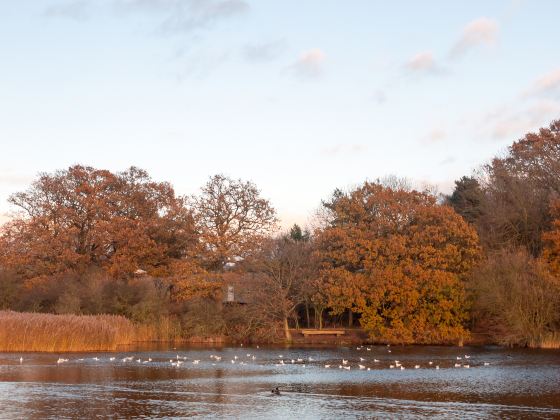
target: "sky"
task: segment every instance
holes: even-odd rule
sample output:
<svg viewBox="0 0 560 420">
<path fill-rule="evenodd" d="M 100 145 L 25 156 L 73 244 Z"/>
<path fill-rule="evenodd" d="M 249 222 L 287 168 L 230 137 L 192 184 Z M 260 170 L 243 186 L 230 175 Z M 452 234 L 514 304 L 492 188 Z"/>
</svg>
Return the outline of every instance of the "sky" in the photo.
<svg viewBox="0 0 560 420">
<path fill-rule="evenodd" d="M 20 0 L 0 2 L 0 222 L 6 221 L 14 210 L 7 201 L 10 194 L 26 189 L 38 174 L 81 164 L 120 172 L 133 165 L 146 169 L 155 180 L 172 182 L 178 194 L 195 194 L 211 175 L 218 173 L 253 181 L 276 208 L 282 225 L 305 224 L 335 188 L 350 188 L 362 182 L 390 175 L 409 178 L 419 187 L 436 184 L 442 193 L 451 192 L 454 180 L 469 174 L 520 137 L 560 117 L 560 2 L 553 0 L 454 1 L 300 0 Z"/>
</svg>

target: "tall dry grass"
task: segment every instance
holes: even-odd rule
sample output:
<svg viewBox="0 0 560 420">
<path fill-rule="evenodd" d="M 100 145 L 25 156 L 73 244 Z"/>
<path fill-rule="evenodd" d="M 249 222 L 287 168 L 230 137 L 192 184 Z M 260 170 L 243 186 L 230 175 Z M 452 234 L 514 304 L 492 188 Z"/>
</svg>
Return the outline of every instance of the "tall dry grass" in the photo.
<svg viewBox="0 0 560 420">
<path fill-rule="evenodd" d="M 532 341 L 528 343 L 528 347 L 534 348 L 549 349 L 560 349 L 560 332 L 553 332 L 546 334 L 542 339 Z"/>
<path fill-rule="evenodd" d="M 162 316 L 157 320 L 149 323 L 139 324 L 135 325 L 135 341 L 141 342 L 145 342 L 149 341 L 153 342 L 158 341 L 180 341 L 184 339 L 180 321 L 176 318 Z"/>
<path fill-rule="evenodd" d="M 135 341 L 136 333 L 134 325 L 124 317 L 112 315 L 59 315 L 39 313 L 22 313 L 10 311 L 0 311 L 0 351 L 43 351 L 47 352 L 64 351 L 93 351 L 114 350 L 120 345 L 130 344 Z"/>
</svg>

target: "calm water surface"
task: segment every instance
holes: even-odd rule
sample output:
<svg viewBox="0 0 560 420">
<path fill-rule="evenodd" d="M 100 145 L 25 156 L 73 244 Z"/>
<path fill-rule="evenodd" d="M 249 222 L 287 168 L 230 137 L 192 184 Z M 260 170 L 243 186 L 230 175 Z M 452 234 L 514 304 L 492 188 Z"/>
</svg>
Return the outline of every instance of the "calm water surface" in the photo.
<svg viewBox="0 0 560 420">
<path fill-rule="evenodd" d="M 274 348 L 262 347 L 196 348 L 140 348 L 114 353 L 17 354 L 0 352 L 0 418 L 19 419 L 48 418 L 141 417 L 292 418 L 393 417 L 472 418 L 560 418 L 560 352 L 490 348 L 418 347 L 375 346 L 359 349 L 355 347 L 320 348 Z M 406 369 L 390 368 L 397 359 Z M 271 389 L 279 386 L 280 395 L 271 394 Z M 59 356 L 69 361 L 58 364 Z"/>
</svg>

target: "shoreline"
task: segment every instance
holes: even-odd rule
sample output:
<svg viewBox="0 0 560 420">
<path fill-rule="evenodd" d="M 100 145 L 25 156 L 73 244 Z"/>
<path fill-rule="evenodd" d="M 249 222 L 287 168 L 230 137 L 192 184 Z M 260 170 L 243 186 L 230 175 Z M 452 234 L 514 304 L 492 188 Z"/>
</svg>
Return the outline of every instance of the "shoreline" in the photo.
<svg viewBox="0 0 560 420">
<path fill-rule="evenodd" d="M 171 341 L 143 341 L 129 344 L 120 345 L 115 348 L 108 349 L 72 350 L 0 350 L 0 354 L 28 354 L 32 353 L 47 354 L 69 354 L 74 353 L 78 354 L 89 353 L 119 353 L 152 350 L 178 350 L 196 348 L 231 348 L 235 347 L 244 348 L 254 348 L 258 347 L 265 348 L 332 348 L 354 346 L 347 343 L 299 343 L 278 342 L 274 343 L 257 343 L 245 344 L 241 346 L 236 343 L 230 342 L 203 342 Z M 515 346 L 508 346 L 490 343 L 485 344 L 467 344 L 462 346 L 446 344 L 418 344 L 392 345 L 393 348 L 433 347 L 448 348 L 490 348 L 518 350 L 551 351 L 560 351 L 558 348 L 542 348 Z M 377 344 L 363 344 L 363 347 L 385 347 L 385 345 Z"/>
<path fill-rule="evenodd" d="M 149 348 L 159 348 L 166 349 L 182 347 L 206 348 L 211 347 L 240 347 L 253 348 L 259 346 L 267 348 L 274 347 L 288 348 L 295 347 L 310 348 L 355 346 L 391 347 L 397 348 L 412 347 L 437 347 L 460 348 L 464 347 L 475 348 L 493 347 L 507 349 L 560 350 L 556 348 L 517 346 L 509 346 L 490 341 L 470 340 L 466 341 L 462 344 L 438 343 L 421 343 L 399 344 L 374 343 L 366 341 L 362 341 L 339 339 L 328 339 L 324 337 L 319 340 L 303 340 L 299 339 L 290 341 L 285 340 L 270 342 L 241 342 L 227 339 L 227 337 L 215 336 L 217 337 L 194 337 L 190 339 L 160 340 L 139 340 L 104 348 L 56 349 L 0 349 L 0 353 L 81 353 L 104 352 L 126 352 Z"/>
<path fill-rule="evenodd" d="M 495 341 L 487 334 L 480 332 L 470 332 L 466 338 L 453 341 L 410 343 L 393 343 L 383 340 L 372 340 L 363 328 L 289 329 L 288 339 L 273 334 L 255 339 L 238 340 L 224 335 L 196 335 L 191 330 L 171 328 L 169 322 L 163 322 L 159 324 L 135 324 L 123 316 L 111 315 L 59 315 L 39 313 L 21 313 L 9 311 L 0 311 L 0 352 L 46 352 L 44 353 L 114 351 L 126 348 L 153 346 L 219 346 L 305 346 L 401 346 L 480 347 L 491 345 L 507 348 L 515 347 L 560 349 L 560 340 L 539 341 L 539 345 L 523 345 L 511 346 Z"/>
</svg>

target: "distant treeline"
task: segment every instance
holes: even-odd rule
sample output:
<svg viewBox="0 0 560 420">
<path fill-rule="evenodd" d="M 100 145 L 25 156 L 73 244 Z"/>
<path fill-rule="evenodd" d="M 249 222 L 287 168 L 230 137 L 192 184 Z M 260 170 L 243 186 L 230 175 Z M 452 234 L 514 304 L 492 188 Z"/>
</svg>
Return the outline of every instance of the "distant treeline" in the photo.
<svg viewBox="0 0 560 420">
<path fill-rule="evenodd" d="M 124 316 L 136 326 L 167 326 L 148 336 L 160 339 L 224 336 L 234 340 L 270 341 L 290 337 L 291 327 L 362 326 L 375 343 L 461 343 L 473 333 L 485 334 L 488 340 L 502 344 L 541 347 L 560 346 L 560 120 L 513 143 L 504 154 L 457 181 L 453 193 L 445 197 L 430 190 L 416 191 L 408 181 L 394 177 L 365 182 L 349 190 L 337 190 L 323 201 L 311 228 L 303 229 L 296 225 L 288 232 L 278 233 L 276 211 L 253 183 L 217 175 L 211 177 L 196 196 L 178 197 L 169 183 L 153 181 L 145 171 L 134 167 L 118 174 L 81 165 L 39 176 L 27 190 L 10 196 L 9 202 L 20 212 L 0 230 L 0 309 L 59 314 L 111 314 Z M 226 287 L 233 286 L 234 298 L 228 299 Z"/>
</svg>

